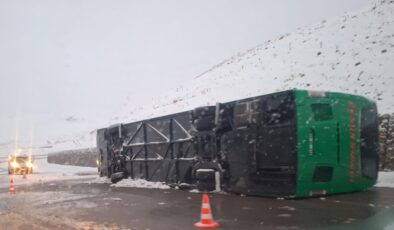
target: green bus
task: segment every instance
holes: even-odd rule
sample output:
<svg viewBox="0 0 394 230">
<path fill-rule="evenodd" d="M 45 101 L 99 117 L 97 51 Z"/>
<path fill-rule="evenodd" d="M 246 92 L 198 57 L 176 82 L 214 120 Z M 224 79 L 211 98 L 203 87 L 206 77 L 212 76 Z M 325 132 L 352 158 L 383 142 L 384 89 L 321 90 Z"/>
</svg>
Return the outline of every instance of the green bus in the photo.
<svg viewBox="0 0 394 230">
<path fill-rule="evenodd" d="M 124 178 L 143 179 L 151 181 L 159 181 L 175 186 L 187 184 L 202 191 L 223 190 L 229 192 L 249 195 L 283 197 L 307 197 L 358 191 L 368 189 L 376 183 L 378 172 L 378 118 L 376 104 L 372 101 L 361 96 L 342 93 L 299 90 L 290 90 L 208 106 L 199 107 L 189 111 L 123 124 L 118 124 L 98 130 L 97 143 L 100 154 L 99 170 L 101 175 L 110 177 L 114 183 Z"/>
</svg>

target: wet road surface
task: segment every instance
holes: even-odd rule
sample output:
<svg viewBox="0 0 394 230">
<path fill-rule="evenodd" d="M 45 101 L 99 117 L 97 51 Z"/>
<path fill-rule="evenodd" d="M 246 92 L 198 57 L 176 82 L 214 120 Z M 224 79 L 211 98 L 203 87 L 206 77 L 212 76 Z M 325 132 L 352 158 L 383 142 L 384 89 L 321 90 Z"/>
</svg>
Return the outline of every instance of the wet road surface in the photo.
<svg viewBox="0 0 394 230">
<path fill-rule="evenodd" d="M 201 194 L 178 190 L 168 189 L 117 188 L 111 187 L 107 184 L 88 183 L 89 179 L 79 180 L 56 181 L 30 185 L 16 185 L 17 195 L 8 195 L 8 188 L 0 188 L 0 226 L 9 226 L 9 229 L 149 229 L 194 229 L 193 224 L 199 220 L 201 201 Z M 230 194 L 209 194 L 211 206 L 215 220 L 221 224 L 220 229 L 296 229 L 347 228 L 351 227 L 358 228 L 368 221 L 373 220 L 375 216 L 379 217 L 381 213 L 393 216 L 394 212 L 394 189 L 388 188 L 374 188 L 364 192 L 311 199 L 289 200 L 255 197 L 246 197 Z"/>
</svg>

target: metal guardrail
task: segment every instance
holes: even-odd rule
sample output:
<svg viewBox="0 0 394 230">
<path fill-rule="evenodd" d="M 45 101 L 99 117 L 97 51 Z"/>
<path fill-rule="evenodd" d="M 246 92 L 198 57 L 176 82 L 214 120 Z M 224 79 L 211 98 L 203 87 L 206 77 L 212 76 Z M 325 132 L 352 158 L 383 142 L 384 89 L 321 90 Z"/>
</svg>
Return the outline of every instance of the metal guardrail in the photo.
<svg viewBox="0 0 394 230">
<path fill-rule="evenodd" d="M 47 154 L 39 154 L 37 155 L 32 155 L 32 158 L 35 159 L 42 159 L 47 158 Z M 0 163 L 2 162 L 6 162 L 8 158 L 8 156 L 0 156 Z"/>
</svg>

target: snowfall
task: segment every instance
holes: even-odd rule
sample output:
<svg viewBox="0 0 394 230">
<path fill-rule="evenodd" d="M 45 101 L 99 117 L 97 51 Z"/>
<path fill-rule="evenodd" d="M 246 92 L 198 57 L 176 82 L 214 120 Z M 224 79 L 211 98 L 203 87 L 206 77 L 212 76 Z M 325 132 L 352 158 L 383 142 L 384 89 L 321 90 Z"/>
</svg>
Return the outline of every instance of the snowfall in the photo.
<svg viewBox="0 0 394 230">
<path fill-rule="evenodd" d="M 394 84 L 394 57 L 393 53 L 394 45 L 394 1 L 380 1 L 376 0 L 362 8 L 337 17 L 326 19 L 312 25 L 304 27 L 264 42 L 251 49 L 240 52 L 207 70 L 189 82 L 184 82 L 165 93 L 142 104 L 137 103 L 129 97 L 123 99 L 123 106 L 114 112 L 114 115 L 94 124 L 88 123 L 91 119 L 75 124 L 72 130 L 68 129 L 69 125 L 66 121 L 55 125 L 63 132 L 45 141 L 42 145 L 50 145 L 53 151 L 94 147 L 96 142 L 94 129 L 106 127 L 113 124 L 130 122 L 189 110 L 200 106 L 213 105 L 217 102 L 226 102 L 242 98 L 271 93 L 295 88 L 311 90 L 336 91 L 361 95 L 376 101 L 381 114 L 394 112 L 394 92 L 392 88 Z M 80 130 L 90 130 L 85 132 Z"/>
<path fill-rule="evenodd" d="M 375 3 L 336 18 L 327 19 L 313 25 L 276 37 L 253 48 L 236 54 L 180 86 L 143 105 L 137 105 L 133 100 L 125 98 L 123 107 L 112 117 L 108 117 L 96 124 L 78 123 L 79 127 L 65 133 L 63 127 L 70 125 L 57 123 L 56 127 L 63 133 L 37 144 L 52 146 L 51 151 L 94 147 L 96 142 L 92 129 L 101 128 L 99 124 L 106 125 L 129 122 L 189 110 L 199 106 L 211 105 L 217 102 L 223 102 L 295 88 L 314 90 L 329 90 L 362 95 L 377 101 L 381 113 L 394 113 L 394 92 L 392 88 L 394 84 L 394 54 L 394 1 L 375 1 Z M 59 165 L 47 163 L 46 158 L 35 159 L 34 173 L 28 175 L 25 179 L 20 175 L 8 176 L 8 167 L 6 162 L 0 163 L 0 188 L 6 191 L 12 178 L 16 185 L 38 184 L 69 180 L 78 180 L 87 184 L 106 184 L 113 187 L 163 189 L 171 189 L 167 184 L 140 180 L 125 179 L 116 184 L 111 184 L 107 178 L 99 177 L 96 168 Z M 84 196 L 63 192 L 55 192 L 50 200 L 47 193 L 42 193 L 36 202 L 59 202 L 69 200 L 78 200 L 78 205 L 88 206 L 96 204 L 80 201 Z M 385 187 L 394 188 L 394 172 L 380 172 L 376 187 Z M 78 133 L 74 130 L 90 130 Z M 9 196 L 8 193 L 2 193 L 2 197 Z"/>
<path fill-rule="evenodd" d="M 394 112 L 394 94 L 392 90 L 394 83 L 394 57 L 393 53 L 394 41 L 394 1 L 374 1 L 363 8 L 332 19 L 327 19 L 313 25 L 305 27 L 265 42 L 251 49 L 239 53 L 208 70 L 191 81 L 159 97 L 154 101 L 143 106 L 136 105 L 127 99 L 116 117 L 108 119 L 108 124 L 112 123 L 127 122 L 188 110 L 203 105 L 209 105 L 216 102 L 221 102 L 293 88 L 297 88 L 338 91 L 363 95 L 377 101 L 381 113 Z M 49 181 L 92 178 L 91 183 L 109 183 L 107 179 L 97 177 L 97 168 L 91 168 L 48 164 L 45 159 L 37 159 L 33 175 L 29 175 L 27 180 L 14 176 L 17 183 L 41 183 Z M 74 149 L 95 146 L 95 132 L 65 137 L 47 143 L 59 143 L 53 145 L 53 149 Z M 168 188 L 166 185 L 139 180 L 133 180 L 127 179 L 113 186 L 121 187 Z M 394 187 L 394 172 L 380 172 L 377 187 Z M 0 166 L 0 187 L 8 187 L 7 165 L 3 162 Z"/>
<path fill-rule="evenodd" d="M 241 52 L 214 66 L 200 75 L 144 105 L 136 105 L 134 101 L 126 99 L 123 107 L 116 111 L 117 115 L 109 119 L 108 124 L 129 122 L 189 110 L 199 106 L 208 105 L 213 105 L 217 102 L 223 102 L 295 88 L 314 90 L 322 90 L 337 91 L 365 96 L 377 102 L 380 113 L 394 113 L 394 93 L 392 89 L 394 82 L 394 57 L 393 53 L 394 43 L 394 1 L 376 0 L 362 8 L 345 14 L 341 16 L 323 20 L 317 23 L 280 36 L 264 42 L 251 49 Z M 59 148 L 70 148 L 91 147 L 95 145 L 95 133 L 90 133 L 64 139 Z M 380 172 L 377 187 L 394 187 L 394 172 Z M 125 180 L 113 186 L 163 188 L 159 185 L 141 181 Z M 101 178 L 95 182 L 107 182 Z"/>
<path fill-rule="evenodd" d="M 393 51 L 394 43 L 394 1 L 375 1 L 363 8 L 332 19 L 327 19 L 313 25 L 305 27 L 262 43 L 254 48 L 239 53 L 206 71 L 191 81 L 186 83 L 142 106 L 136 105 L 131 100 L 125 100 L 124 106 L 117 111 L 117 115 L 107 120 L 108 125 L 112 123 L 128 122 L 192 109 L 199 106 L 228 101 L 241 98 L 294 88 L 338 91 L 363 95 L 377 101 L 381 113 L 394 113 L 394 94 L 392 90 L 393 85 L 394 59 Z M 25 180 L 18 176 L 14 176 L 16 183 L 41 183 L 49 181 L 92 178 L 91 183 L 109 183 L 108 180 L 98 177 L 96 168 L 79 167 L 48 164 L 45 159 L 37 159 L 33 174 Z M 54 145 L 51 151 L 67 149 L 75 149 L 95 146 L 95 132 L 65 136 L 47 142 Z M 112 186 L 123 187 L 139 187 L 167 189 L 167 185 L 139 180 L 135 181 L 129 179 Z M 377 187 L 394 187 L 394 172 L 380 172 Z M 0 162 L 0 187 L 8 187 L 7 165 Z"/>
</svg>

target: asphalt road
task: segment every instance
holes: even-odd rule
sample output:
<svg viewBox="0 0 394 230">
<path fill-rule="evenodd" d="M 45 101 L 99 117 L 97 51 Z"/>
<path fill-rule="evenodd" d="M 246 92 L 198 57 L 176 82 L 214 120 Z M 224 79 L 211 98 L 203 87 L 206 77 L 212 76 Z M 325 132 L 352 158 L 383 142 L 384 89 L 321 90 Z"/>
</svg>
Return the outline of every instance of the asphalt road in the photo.
<svg viewBox="0 0 394 230">
<path fill-rule="evenodd" d="M 193 224 L 199 220 L 202 194 L 170 189 L 113 188 L 108 184 L 98 184 L 86 183 L 92 179 L 82 180 L 66 180 L 26 185 L 16 185 L 17 195 L 8 195 L 8 188 L 0 188 L 0 226 L 8 226 L 4 229 L 133 229 L 166 229 L 170 230 L 185 229 L 194 229 Z M 221 224 L 220 229 L 319 229 L 323 228 L 334 229 L 348 228 L 359 229 L 368 226 L 374 229 L 394 229 L 394 189 L 386 188 L 374 188 L 364 192 L 332 196 L 324 198 L 293 200 L 281 200 L 269 198 L 253 197 L 244 197 L 236 195 L 222 194 L 209 194 L 211 205 L 215 220 Z"/>
</svg>

